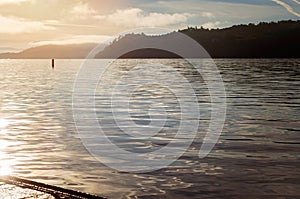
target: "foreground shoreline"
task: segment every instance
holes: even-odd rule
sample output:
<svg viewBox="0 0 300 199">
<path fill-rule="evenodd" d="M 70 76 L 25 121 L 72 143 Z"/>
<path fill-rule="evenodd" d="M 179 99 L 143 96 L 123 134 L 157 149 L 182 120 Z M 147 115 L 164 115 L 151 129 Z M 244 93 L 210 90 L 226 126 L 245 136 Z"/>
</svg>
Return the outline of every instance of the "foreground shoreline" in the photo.
<svg viewBox="0 0 300 199">
<path fill-rule="evenodd" d="M 37 182 L 12 176 L 2 176 L 0 179 L 0 193 L 2 197 L 7 198 L 12 198 L 10 197 L 19 198 L 43 198 L 52 199 L 56 198 L 57 199 L 63 198 L 86 199 L 105 199 L 102 197 L 85 193 L 67 189 L 42 183 Z"/>
</svg>

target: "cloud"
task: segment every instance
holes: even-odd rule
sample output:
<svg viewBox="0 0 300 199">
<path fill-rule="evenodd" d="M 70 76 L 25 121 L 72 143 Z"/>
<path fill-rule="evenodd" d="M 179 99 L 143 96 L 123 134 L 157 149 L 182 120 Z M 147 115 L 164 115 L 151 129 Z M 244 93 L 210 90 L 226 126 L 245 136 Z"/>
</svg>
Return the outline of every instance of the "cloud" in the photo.
<svg viewBox="0 0 300 199">
<path fill-rule="evenodd" d="M 209 12 L 202 12 L 201 15 L 202 17 L 213 18 L 215 17 L 213 13 Z"/>
<path fill-rule="evenodd" d="M 70 13 L 77 16 L 78 17 L 80 17 L 86 15 L 92 15 L 97 13 L 97 11 L 90 7 L 88 3 L 79 2 L 78 4 L 73 7 Z"/>
<path fill-rule="evenodd" d="M 296 0 L 291 0 L 294 2 L 299 5 L 300 5 L 300 1 Z"/>
<path fill-rule="evenodd" d="M 130 27 L 145 27 L 160 26 L 164 26 L 178 24 L 185 22 L 191 17 L 193 16 L 193 15 L 186 13 L 178 13 L 170 14 L 153 12 L 148 14 L 143 11 L 142 9 L 136 8 L 129 8 L 131 9 L 116 10 L 114 13 L 106 15 L 99 15 L 94 18 L 96 18 L 102 20 L 104 20 L 119 26 Z"/>
<path fill-rule="evenodd" d="M 0 47 L 0 53 L 13 52 L 19 52 L 20 50 L 20 49 L 9 47 L 7 47 L 3 46 L 5 47 Z"/>
<path fill-rule="evenodd" d="M 171 10 L 175 12 L 179 13 L 186 10 L 197 15 L 197 17 L 195 17 L 186 24 L 192 26 L 198 26 L 205 23 L 209 21 L 219 21 L 222 23 L 217 27 L 221 28 L 237 24 L 254 23 L 258 23 L 262 21 L 277 21 L 285 19 L 296 19 L 290 13 L 270 0 L 205 0 L 201 1 L 197 0 L 190 0 L 180 1 L 182 0 L 170 1 L 164 0 L 158 2 L 157 5 L 153 5 L 150 9 L 154 9 L 159 6 L 159 10 Z M 208 12 L 213 13 L 214 17 L 209 20 L 201 15 L 204 12 Z"/>
<path fill-rule="evenodd" d="M 83 24 L 67 23 L 61 23 L 60 21 L 56 20 L 47 20 L 43 23 L 46 25 L 60 27 L 73 27 L 77 28 L 75 27 L 82 28 L 95 28 L 98 26 Z"/>
<path fill-rule="evenodd" d="M 98 44 L 106 41 L 111 38 L 111 36 L 103 35 L 71 35 L 69 36 L 58 40 L 40 41 L 36 42 L 32 42 L 29 44 L 31 47 L 45 45 L 53 44 L 58 45 L 76 44 L 91 43 L 96 43 Z"/>
<path fill-rule="evenodd" d="M 1 23 L 0 29 L 0 33 L 16 34 L 19 33 L 27 33 L 40 31 L 45 30 L 52 30 L 55 28 L 46 25 L 41 22 L 35 21 L 30 21 L 19 18 L 11 17 L 6 17 L 0 16 L 0 25 Z"/>
<path fill-rule="evenodd" d="M 17 4 L 25 2 L 30 2 L 33 0 L 0 0 L 0 5 L 7 4 Z"/>
<path fill-rule="evenodd" d="M 296 12 L 291 6 L 286 3 L 279 0 L 270 0 L 278 4 L 279 5 L 281 5 L 283 7 L 289 12 L 294 15 L 298 17 L 300 17 L 300 13 Z M 298 2 L 294 0 L 294 2 L 300 3 Z"/>
<path fill-rule="evenodd" d="M 214 29 L 212 28 L 217 28 L 220 24 L 220 22 L 218 21 L 214 22 L 208 22 L 202 25 L 203 28 Z"/>
</svg>

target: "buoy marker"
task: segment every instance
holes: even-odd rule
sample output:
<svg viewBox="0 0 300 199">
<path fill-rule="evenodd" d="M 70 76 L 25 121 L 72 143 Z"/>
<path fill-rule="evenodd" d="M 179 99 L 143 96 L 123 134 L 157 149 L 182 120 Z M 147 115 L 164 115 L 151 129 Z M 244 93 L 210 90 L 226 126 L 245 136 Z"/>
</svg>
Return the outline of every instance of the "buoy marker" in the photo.
<svg viewBox="0 0 300 199">
<path fill-rule="evenodd" d="M 52 69 L 54 69 L 55 65 L 55 61 L 56 60 L 52 59 Z"/>
</svg>

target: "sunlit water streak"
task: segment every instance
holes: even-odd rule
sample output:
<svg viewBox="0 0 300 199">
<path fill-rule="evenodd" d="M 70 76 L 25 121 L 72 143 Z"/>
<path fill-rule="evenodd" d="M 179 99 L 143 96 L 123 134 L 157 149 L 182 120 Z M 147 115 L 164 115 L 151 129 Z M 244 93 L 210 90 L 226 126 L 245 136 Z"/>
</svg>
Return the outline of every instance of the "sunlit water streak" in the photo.
<svg viewBox="0 0 300 199">
<path fill-rule="evenodd" d="M 83 60 L 57 60 L 55 70 L 52 70 L 50 60 L 0 60 L 0 171 L 0 175 L 10 174 L 51 184 L 104 195 L 113 198 L 143 196 L 151 196 L 175 198 L 187 197 L 191 198 L 220 197 L 229 194 L 287 195 L 292 196 L 299 195 L 300 183 L 300 140 L 300 60 L 249 60 L 221 59 L 216 61 L 224 80 L 228 97 L 228 112 L 224 131 L 213 152 L 206 159 L 198 160 L 198 152 L 207 123 L 206 116 L 208 110 L 202 110 L 202 118 L 198 137 L 184 156 L 167 168 L 147 174 L 135 174 L 119 173 L 104 166 L 89 155 L 81 143 L 76 131 L 72 113 L 72 92 L 75 76 Z M 143 152 L 156 149 L 167 144 L 174 135 L 173 130 L 177 128 L 178 111 L 175 98 L 172 94 L 160 88 L 155 89 L 143 88 L 146 92 L 139 90 L 134 93 L 131 113 L 136 123 L 147 124 L 149 118 L 139 102 L 156 99 L 161 99 L 163 103 L 155 101 L 157 106 L 163 106 L 166 102 L 170 117 L 167 130 L 145 144 L 141 140 L 124 138 L 112 121 L 111 115 L 107 106 L 108 98 L 105 93 L 112 81 L 137 62 L 136 60 L 120 60 L 107 73 L 102 83 L 97 90 L 96 101 L 97 112 L 107 133 L 116 136 L 114 142 L 130 151 Z M 177 69 L 187 76 L 192 83 L 201 103 L 209 103 L 209 98 L 201 77 L 182 60 L 141 60 L 146 63 L 161 62 Z"/>
</svg>

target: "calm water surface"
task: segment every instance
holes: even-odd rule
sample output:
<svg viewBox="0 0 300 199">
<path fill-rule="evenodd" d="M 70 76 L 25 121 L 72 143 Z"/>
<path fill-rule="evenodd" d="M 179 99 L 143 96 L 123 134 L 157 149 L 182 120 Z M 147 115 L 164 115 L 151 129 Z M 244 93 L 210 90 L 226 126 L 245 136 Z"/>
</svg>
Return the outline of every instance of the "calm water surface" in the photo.
<svg viewBox="0 0 300 199">
<path fill-rule="evenodd" d="M 223 132 L 217 144 L 208 157 L 199 160 L 198 155 L 210 110 L 202 110 L 202 119 L 197 138 L 185 154 L 177 161 L 168 167 L 157 171 L 145 174 L 135 174 L 121 173 L 105 166 L 90 156 L 82 144 L 76 131 L 72 109 L 72 93 L 74 80 L 83 60 L 57 60 L 55 71 L 50 68 L 50 60 L 0 60 L 0 170 L 1 174 L 9 174 L 64 187 L 106 196 L 110 198 L 148 198 L 152 197 L 163 198 L 218 198 L 229 196 L 238 198 L 242 195 L 251 198 L 261 198 L 278 196 L 285 196 L 293 198 L 300 197 L 300 60 L 255 60 L 219 59 L 214 61 L 219 68 L 225 84 L 227 95 L 227 116 Z M 178 127 L 179 111 L 176 99 L 172 94 L 163 88 L 145 87 L 133 93 L 132 117 L 137 124 L 147 124 L 149 119 L 146 108 L 148 104 L 154 101 L 165 108 L 172 114 L 164 132 L 156 136 L 158 140 L 145 143 L 129 137 L 124 138 L 115 125 L 108 109 L 108 98 L 105 91 L 117 79 L 134 65 L 141 62 L 148 63 L 161 63 L 171 66 L 186 76 L 190 81 L 201 103 L 209 103 L 209 96 L 201 76 L 183 60 L 119 60 L 106 72 L 104 80 L 98 86 L 96 96 L 96 110 L 100 120 L 100 124 L 106 127 L 105 133 L 118 137 L 115 143 L 129 151 L 143 152 L 157 149 L 167 144 Z"/>
</svg>

